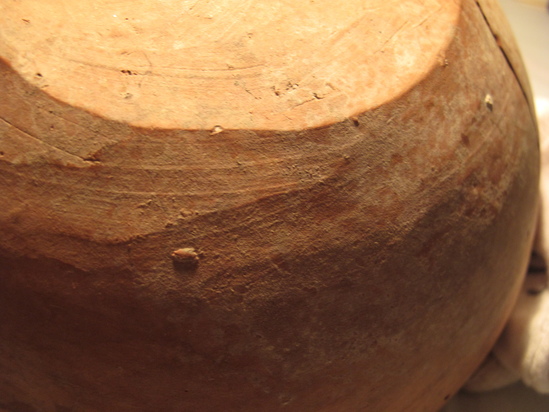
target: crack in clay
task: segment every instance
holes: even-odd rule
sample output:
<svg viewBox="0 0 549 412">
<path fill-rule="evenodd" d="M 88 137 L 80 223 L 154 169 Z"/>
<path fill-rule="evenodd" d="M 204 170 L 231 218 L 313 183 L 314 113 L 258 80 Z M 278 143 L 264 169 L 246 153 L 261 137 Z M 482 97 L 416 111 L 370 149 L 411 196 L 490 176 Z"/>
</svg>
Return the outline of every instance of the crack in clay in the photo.
<svg viewBox="0 0 549 412">
<path fill-rule="evenodd" d="M 75 158 L 84 163 L 88 166 L 99 162 L 96 160 L 90 160 L 82 157 L 63 149 L 57 147 L 44 141 L 10 122 L 4 118 L 0 116 L 0 120 L 7 124 L 10 127 L 22 133 L 33 140 L 39 142 L 44 146 L 62 154 L 70 156 L 71 158 Z"/>
<path fill-rule="evenodd" d="M 385 42 L 372 54 L 376 54 L 384 50 L 388 43 L 404 29 L 407 24 L 407 22 L 405 22 L 393 33 L 392 33 L 390 37 L 385 40 Z"/>
<path fill-rule="evenodd" d="M 527 94 L 525 85 L 521 81 L 507 53 L 503 47 L 501 43 L 500 36 L 494 32 L 493 26 L 492 26 L 479 1 L 475 1 L 478 8 L 493 37 L 495 42 L 506 62 L 519 86 L 529 108 L 530 113 L 535 124 L 537 124 L 534 114 L 536 110 L 532 106 Z"/>
</svg>

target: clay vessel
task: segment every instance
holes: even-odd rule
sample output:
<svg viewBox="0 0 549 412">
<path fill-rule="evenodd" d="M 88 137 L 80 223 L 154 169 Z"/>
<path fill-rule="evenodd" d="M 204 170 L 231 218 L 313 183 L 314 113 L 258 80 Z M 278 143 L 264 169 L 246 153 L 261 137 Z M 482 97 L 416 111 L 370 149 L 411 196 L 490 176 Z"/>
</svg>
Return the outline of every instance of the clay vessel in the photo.
<svg viewBox="0 0 549 412">
<path fill-rule="evenodd" d="M 0 409 L 11 411 L 127 411 L 246 412 L 435 411 L 458 390 L 489 351 L 502 328 L 516 298 L 529 255 L 537 205 L 538 146 L 530 92 L 516 48 L 495 1 L 414 0 L 220 1 L 24 1 L 0 4 Z"/>
</svg>

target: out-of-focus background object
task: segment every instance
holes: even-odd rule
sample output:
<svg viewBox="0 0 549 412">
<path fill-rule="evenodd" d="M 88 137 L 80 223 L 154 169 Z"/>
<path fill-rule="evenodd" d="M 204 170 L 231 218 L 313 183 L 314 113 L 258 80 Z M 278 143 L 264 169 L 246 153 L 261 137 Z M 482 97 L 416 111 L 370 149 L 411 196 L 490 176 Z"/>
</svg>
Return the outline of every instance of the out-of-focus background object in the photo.
<svg viewBox="0 0 549 412">
<path fill-rule="evenodd" d="M 528 4 L 534 6 L 540 7 L 544 7 L 548 5 L 547 1 L 545 0 L 516 0 L 520 3 Z M 502 3 L 503 3 L 507 1 L 503 0 Z"/>
<path fill-rule="evenodd" d="M 546 152 L 549 139 L 549 12 L 547 0 L 499 0 L 510 22 L 522 52 L 523 58 L 529 74 L 535 100 L 539 126 L 542 152 Z M 463 393 L 458 394 L 441 412 L 515 412 L 519 411 L 530 412 L 545 412 L 549 410 L 549 395 L 540 395 L 520 382 L 502 389 L 479 394 Z M 546 175 L 548 171 L 544 171 L 542 175 Z"/>
<path fill-rule="evenodd" d="M 480 394 L 460 393 L 440 412 L 547 412 L 549 409 L 549 396 L 539 394 L 521 384 L 515 384 L 504 389 Z"/>
<path fill-rule="evenodd" d="M 546 137 L 549 133 L 549 10 L 549 3 L 545 0 L 499 0 L 508 17 L 522 52 L 524 62 L 527 68 L 534 94 L 540 129 L 540 133 Z"/>
</svg>

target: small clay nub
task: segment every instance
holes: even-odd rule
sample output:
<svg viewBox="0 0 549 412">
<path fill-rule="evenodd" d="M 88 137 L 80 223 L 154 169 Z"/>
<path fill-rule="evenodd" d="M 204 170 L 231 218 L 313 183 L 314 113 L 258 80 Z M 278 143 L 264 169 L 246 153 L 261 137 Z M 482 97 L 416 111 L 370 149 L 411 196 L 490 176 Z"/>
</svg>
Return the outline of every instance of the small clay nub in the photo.
<svg viewBox="0 0 549 412">
<path fill-rule="evenodd" d="M 174 262 L 179 264 L 188 265 L 194 265 L 198 264 L 199 258 L 198 254 L 194 248 L 182 248 L 176 250 L 171 253 L 171 257 Z"/>
</svg>

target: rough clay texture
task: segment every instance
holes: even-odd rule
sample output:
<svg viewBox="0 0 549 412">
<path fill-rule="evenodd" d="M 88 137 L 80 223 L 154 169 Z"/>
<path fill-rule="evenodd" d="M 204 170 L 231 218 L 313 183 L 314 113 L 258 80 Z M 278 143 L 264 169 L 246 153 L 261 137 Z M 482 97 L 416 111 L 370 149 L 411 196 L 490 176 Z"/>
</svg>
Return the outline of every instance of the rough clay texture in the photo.
<svg viewBox="0 0 549 412">
<path fill-rule="evenodd" d="M 403 83 L 394 59 L 376 63 L 391 90 L 382 98 L 368 96 L 368 87 L 357 91 L 354 102 L 341 109 L 336 100 L 320 99 L 302 113 L 313 113 L 310 121 L 255 120 L 256 128 L 246 127 L 243 114 L 232 128 L 217 119 L 213 102 L 204 116 L 204 127 L 177 127 L 153 101 L 169 100 L 162 89 L 143 106 L 152 109 L 142 124 L 115 102 L 103 101 L 101 78 L 67 76 L 67 82 L 28 69 L 32 56 L 14 24 L 33 25 L 33 19 L 16 13 L 32 10 L 29 1 L 0 6 L 11 21 L 0 28 L 0 178 L 0 411 L 241 411 L 436 411 L 461 386 L 490 350 L 514 303 L 529 256 L 537 204 L 538 154 L 537 136 L 520 63 L 513 55 L 514 46 L 500 19 L 493 34 L 494 2 L 457 2 L 404 2 L 419 7 L 438 5 L 419 27 L 427 32 L 405 31 L 411 45 L 435 34 L 449 41 L 427 44 L 423 58 L 430 63 Z M 398 24 L 371 43 L 387 41 L 379 53 L 398 54 Z M 241 103 L 229 91 L 209 97 L 239 113 Z M 337 29 L 368 43 L 356 23 Z M 156 74 L 123 68 L 144 81 Z M 445 26 L 429 32 L 438 16 L 446 16 Z M 50 32 L 43 36 L 62 43 L 69 37 Z M 71 83 L 88 92 L 88 103 L 79 92 L 70 93 Z M 182 111 L 182 124 L 193 124 L 193 115 Z M 253 103 L 268 114 L 270 101 Z M 357 69 L 341 70 L 342 82 Z M 373 12 L 373 21 L 384 21 L 385 14 Z M 222 110 L 218 116 L 230 122 L 230 113 Z M 361 111 L 354 112 L 360 99 L 365 101 Z"/>
</svg>

